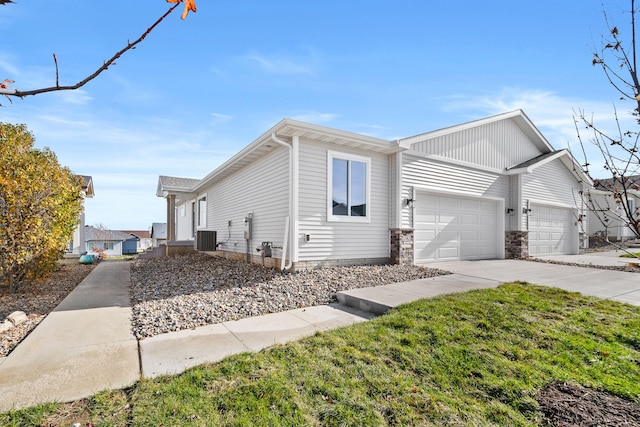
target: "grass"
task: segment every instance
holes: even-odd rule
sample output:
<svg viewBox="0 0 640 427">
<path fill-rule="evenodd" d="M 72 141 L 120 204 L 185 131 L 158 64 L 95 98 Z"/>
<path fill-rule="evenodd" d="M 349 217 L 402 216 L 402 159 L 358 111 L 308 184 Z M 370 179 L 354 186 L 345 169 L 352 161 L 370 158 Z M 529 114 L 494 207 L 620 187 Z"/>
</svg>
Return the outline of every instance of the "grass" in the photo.
<svg viewBox="0 0 640 427">
<path fill-rule="evenodd" d="M 626 253 L 621 255 L 621 257 L 626 258 L 640 258 L 640 252 L 636 252 L 634 253 Z"/>
<path fill-rule="evenodd" d="M 408 304 L 372 321 L 324 333 L 257 353 L 247 353 L 229 357 L 218 363 L 194 368 L 181 375 L 141 381 L 129 389 L 99 393 L 69 412 L 68 405 L 48 405 L 0 414 L 0 425 L 50 425 L 54 419 L 62 425 L 70 425 L 77 420 L 97 426 L 244 426 L 298 426 L 495 425 L 528 426 L 542 425 L 534 394 L 550 381 L 567 381 L 602 390 L 635 401 L 640 400 L 640 308 L 530 284 L 512 283 L 494 289 L 455 294 Z"/>
</svg>

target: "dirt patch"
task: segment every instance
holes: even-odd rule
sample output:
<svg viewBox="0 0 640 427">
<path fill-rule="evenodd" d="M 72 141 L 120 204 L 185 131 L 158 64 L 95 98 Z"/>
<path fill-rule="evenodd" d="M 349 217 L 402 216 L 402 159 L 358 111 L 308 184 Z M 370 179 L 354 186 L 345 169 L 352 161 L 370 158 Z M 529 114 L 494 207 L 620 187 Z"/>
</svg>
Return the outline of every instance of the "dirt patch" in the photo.
<svg viewBox="0 0 640 427">
<path fill-rule="evenodd" d="M 592 426 L 640 427 L 640 403 L 634 402 L 603 392 L 568 383 L 559 383 L 555 382 L 547 385 L 538 393 L 536 397 L 544 417 L 544 422 L 548 425 L 561 427 Z"/>
</svg>

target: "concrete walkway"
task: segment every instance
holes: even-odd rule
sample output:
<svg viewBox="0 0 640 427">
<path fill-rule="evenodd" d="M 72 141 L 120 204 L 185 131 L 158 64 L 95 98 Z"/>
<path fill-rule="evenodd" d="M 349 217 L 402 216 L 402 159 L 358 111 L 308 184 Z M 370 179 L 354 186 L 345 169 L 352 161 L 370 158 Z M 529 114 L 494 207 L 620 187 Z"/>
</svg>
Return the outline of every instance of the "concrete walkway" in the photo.
<svg viewBox="0 0 640 427">
<path fill-rule="evenodd" d="M 127 387 L 140 378 L 179 373 L 199 364 L 216 362 L 229 355 L 247 351 L 257 351 L 275 344 L 298 339 L 316 332 L 365 321 L 396 306 L 423 298 L 456 292 L 495 287 L 504 282 L 521 281 L 556 287 L 640 306 L 640 274 L 516 260 L 490 260 L 435 263 L 427 266 L 450 271 L 456 274 L 376 287 L 350 290 L 338 294 L 339 304 L 299 309 L 159 335 L 136 342 L 131 332 L 129 290 L 129 264 L 125 262 L 102 262 L 0 365 L 0 412 L 50 401 L 70 401 L 89 396 L 104 389 Z M 624 265 L 617 253 L 572 257 L 563 261 L 595 265 Z"/>
<path fill-rule="evenodd" d="M 140 378 L 140 373 L 137 341 L 131 331 L 131 311 L 129 295 L 130 281 L 128 262 L 101 262 L 14 350 L 0 366 L 0 411 L 5 412 L 13 408 L 21 408 L 52 401 L 71 401 L 87 397 L 105 389 L 116 389 L 130 386 Z"/>
</svg>

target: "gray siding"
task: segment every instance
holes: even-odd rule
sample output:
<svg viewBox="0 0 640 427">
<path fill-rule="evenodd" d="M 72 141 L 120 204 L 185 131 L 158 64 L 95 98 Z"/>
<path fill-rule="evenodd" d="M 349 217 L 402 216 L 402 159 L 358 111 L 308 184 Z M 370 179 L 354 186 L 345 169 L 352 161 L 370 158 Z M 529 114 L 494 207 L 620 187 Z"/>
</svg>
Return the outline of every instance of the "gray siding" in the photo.
<svg viewBox="0 0 640 427">
<path fill-rule="evenodd" d="M 511 167 L 528 160 L 540 154 L 539 150 L 532 144 L 530 140 L 512 120 L 503 120 L 487 124 L 412 144 L 412 149 L 427 155 L 436 155 L 456 160 L 475 164 L 499 170 Z"/>
<path fill-rule="evenodd" d="M 299 155 L 299 246 L 298 261 L 376 258 L 389 258 L 389 161 L 387 155 L 364 152 L 360 150 L 355 151 L 344 147 L 301 139 Z M 327 151 L 347 153 L 371 158 L 371 175 L 370 222 L 366 223 L 342 222 L 327 221 Z M 309 242 L 305 241 L 304 235 L 309 235 Z"/>
</svg>

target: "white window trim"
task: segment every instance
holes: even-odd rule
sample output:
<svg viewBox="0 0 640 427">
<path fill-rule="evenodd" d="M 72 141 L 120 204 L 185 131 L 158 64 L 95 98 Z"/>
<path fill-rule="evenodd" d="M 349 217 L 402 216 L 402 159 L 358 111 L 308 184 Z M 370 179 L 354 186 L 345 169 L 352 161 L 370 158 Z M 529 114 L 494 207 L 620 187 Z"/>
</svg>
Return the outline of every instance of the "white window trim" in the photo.
<svg viewBox="0 0 640 427">
<path fill-rule="evenodd" d="M 332 151 L 327 151 L 327 221 L 332 222 L 361 223 L 370 223 L 371 221 L 371 158 L 347 153 Z M 333 159 L 350 160 L 366 163 L 366 216 L 333 215 L 333 205 L 332 201 L 333 183 Z"/>
</svg>

